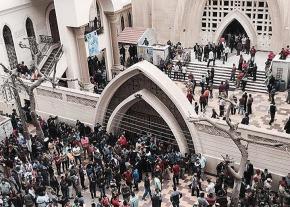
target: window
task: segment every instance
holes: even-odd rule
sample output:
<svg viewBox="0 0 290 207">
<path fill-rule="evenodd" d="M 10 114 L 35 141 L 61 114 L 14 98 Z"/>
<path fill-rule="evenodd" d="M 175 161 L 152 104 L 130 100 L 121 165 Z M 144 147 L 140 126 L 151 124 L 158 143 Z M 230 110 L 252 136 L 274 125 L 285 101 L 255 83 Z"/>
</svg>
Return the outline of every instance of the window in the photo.
<svg viewBox="0 0 290 207">
<path fill-rule="evenodd" d="M 132 17 L 130 11 L 128 14 L 128 26 L 131 27 L 132 27 Z"/>
<path fill-rule="evenodd" d="M 18 62 L 15 49 L 13 38 L 10 28 L 6 25 L 3 28 L 3 35 L 4 43 L 5 45 L 8 58 L 10 67 L 11 69 L 15 69 L 18 63 Z"/>
<path fill-rule="evenodd" d="M 123 31 L 125 27 L 124 18 L 122 15 L 121 20 L 121 27 L 122 31 Z"/>
</svg>

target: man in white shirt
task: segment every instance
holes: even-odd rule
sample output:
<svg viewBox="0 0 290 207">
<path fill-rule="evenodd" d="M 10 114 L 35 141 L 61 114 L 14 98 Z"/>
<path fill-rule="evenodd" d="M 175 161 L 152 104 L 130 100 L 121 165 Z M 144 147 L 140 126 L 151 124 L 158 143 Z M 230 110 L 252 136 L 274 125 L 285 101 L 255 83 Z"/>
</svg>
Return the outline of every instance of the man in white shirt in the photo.
<svg viewBox="0 0 290 207">
<path fill-rule="evenodd" d="M 209 58 L 207 66 L 208 68 L 210 64 L 210 62 L 214 61 L 213 62 L 213 66 L 215 66 L 215 59 L 213 51 L 211 50 L 209 53 Z"/>
<path fill-rule="evenodd" d="M 210 180 L 212 179 L 207 179 L 208 186 L 206 188 L 206 193 L 208 194 L 213 193 L 211 194 L 215 195 L 215 184 Z"/>
<path fill-rule="evenodd" d="M 179 66 L 177 63 L 174 67 L 174 79 L 179 79 Z"/>
<path fill-rule="evenodd" d="M 76 165 L 78 165 L 78 162 L 77 162 L 79 159 L 79 164 L 81 164 L 81 150 L 79 146 L 77 145 L 75 145 L 72 150 L 73 155 L 75 160 Z"/>
</svg>

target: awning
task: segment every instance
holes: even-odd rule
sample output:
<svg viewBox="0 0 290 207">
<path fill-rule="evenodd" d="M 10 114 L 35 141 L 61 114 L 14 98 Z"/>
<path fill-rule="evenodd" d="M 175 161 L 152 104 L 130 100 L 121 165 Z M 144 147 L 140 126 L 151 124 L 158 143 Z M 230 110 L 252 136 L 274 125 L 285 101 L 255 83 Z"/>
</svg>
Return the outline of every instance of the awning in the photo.
<svg viewBox="0 0 290 207">
<path fill-rule="evenodd" d="M 131 44 L 137 44 L 139 40 L 145 32 L 146 30 L 146 28 L 137 28 L 127 27 L 119 34 L 118 38 L 118 42 L 120 43 Z"/>
</svg>

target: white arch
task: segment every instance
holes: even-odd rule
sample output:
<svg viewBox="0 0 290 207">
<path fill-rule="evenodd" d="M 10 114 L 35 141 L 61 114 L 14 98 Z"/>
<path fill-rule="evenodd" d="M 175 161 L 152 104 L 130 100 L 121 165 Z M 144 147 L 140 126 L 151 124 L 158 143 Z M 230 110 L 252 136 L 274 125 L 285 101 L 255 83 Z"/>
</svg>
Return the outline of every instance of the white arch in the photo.
<svg viewBox="0 0 290 207">
<path fill-rule="evenodd" d="M 124 114 L 129 110 L 129 108 L 139 101 L 143 100 L 151 106 L 163 119 L 167 124 L 168 125 L 177 141 L 181 153 L 184 154 L 188 152 L 188 147 L 186 139 L 179 124 L 173 115 L 170 111 L 156 96 L 146 89 L 143 89 L 133 94 L 120 103 L 115 109 L 111 115 L 108 121 L 107 126 L 107 131 L 110 132 L 116 132 L 119 127 L 119 126 Z"/>
<path fill-rule="evenodd" d="M 189 122 L 189 116 L 195 117 L 197 116 L 194 110 L 194 107 L 190 104 L 181 90 L 173 81 L 159 69 L 147 61 L 143 61 L 136 64 L 119 74 L 112 80 L 110 82 L 104 90 L 99 99 L 96 108 L 96 116 L 95 123 L 103 123 L 108 106 L 112 98 L 120 86 L 128 80 L 133 77 L 141 73 L 144 75 L 157 85 L 171 100 L 179 111 L 187 126 L 191 135 L 194 146 L 196 152 L 202 153 L 202 147 L 198 135 L 197 131 L 193 123 Z"/>
<path fill-rule="evenodd" d="M 242 25 L 251 41 L 251 45 L 257 46 L 257 34 L 255 29 L 252 25 L 251 20 L 244 14 L 240 11 L 238 10 L 234 10 L 225 17 L 219 25 L 215 33 L 214 42 L 216 42 L 216 43 L 220 40 L 221 36 L 230 23 L 236 19 Z"/>
<path fill-rule="evenodd" d="M 46 24 L 47 32 L 50 36 L 52 35 L 51 32 L 49 19 L 49 15 L 52 10 L 55 9 L 54 3 L 52 1 L 47 7 L 45 13 Z"/>
</svg>

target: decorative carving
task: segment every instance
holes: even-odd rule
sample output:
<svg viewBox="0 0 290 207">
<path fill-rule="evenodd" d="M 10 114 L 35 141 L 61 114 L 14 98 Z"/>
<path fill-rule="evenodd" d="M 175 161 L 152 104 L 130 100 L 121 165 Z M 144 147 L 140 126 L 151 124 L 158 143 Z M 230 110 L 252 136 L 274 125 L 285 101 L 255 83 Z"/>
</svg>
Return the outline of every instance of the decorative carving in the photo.
<svg viewBox="0 0 290 207">
<path fill-rule="evenodd" d="M 37 94 L 39 95 L 53 98 L 63 100 L 62 94 L 60 93 L 50 91 L 42 89 L 37 89 Z"/>
<path fill-rule="evenodd" d="M 97 103 L 97 101 L 84 98 L 82 98 L 70 95 L 67 95 L 67 102 L 70 102 L 82 105 L 87 106 L 94 108 L 96 107 Z"/>
<path fill-rule="evenodd" d="M 276 140 L 268 138 L 260 137 L 261 136 L 248 135 L 248 138 L 253 140 L 261 142 L 265 142 L 275 144 L 275 143 L 279 144 L 283 144 L 283 146 L 278 147 L 274 146 L 270 148 L 272 148 L 284 151 L 287 151 L 287 147 L 288 149 L 290 146 L 290 142 L 286 143 L 287 142 L 283 142 Z"/>
<path fill-rule="evenodd" d="M 276 140 L 268 138 L 266 138 L 258 136 L 250 135 L 249 133 L 248 138 L 249 139 L 251 139 L 255 141 L 269 143 L 275 144 L 275 143 L 279 144 L 283 144 L 284 145 L 279 147 L 275 146 L 267 146 L 265 147 L 276 149 L 276 150 L 287 151 L 287 148 L 290 148 L 290 141 L 289 143 L 283 142 Z M 221 131 L 214 127 L 207 124 L 203 124 L 202 122 L 200 123 L 195 123 L 195 125 L 198 131 L 204 132 L 204 133 L 225 138 L 229 138 L 229 136 L 225 133 Z"/>
<path fill-rule="evenodd" d="M 43 35 L 39 35 L 40 39 L 40 43 L 45 43 L 52 44 L 53 42 L 53 38 L 51 36 Z"/>
</svg>

